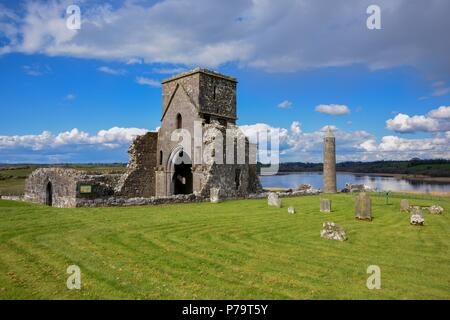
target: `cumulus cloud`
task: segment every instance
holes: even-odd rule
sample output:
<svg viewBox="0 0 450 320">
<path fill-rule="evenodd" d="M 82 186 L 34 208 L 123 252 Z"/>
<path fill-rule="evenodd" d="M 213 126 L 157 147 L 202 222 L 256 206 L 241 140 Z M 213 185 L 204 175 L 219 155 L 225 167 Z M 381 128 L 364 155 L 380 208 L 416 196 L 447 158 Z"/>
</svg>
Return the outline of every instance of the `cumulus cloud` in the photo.
<svg viewBox="0 0 450 320">
<path fill-rule="evenodd" d="M 279 108 L 284 109 L 288 109 L 292 107 L 292 102 L 287 100 L 285 100 L 283 101 L 276 106 Z"/>
<path fill-rule="evenodd" d="M 450 1 L 432 0 L 424 2 L 401 0 L 378 0 L 382 15 L 382 30 L 370 31 L 366 28 L 366 10 L 373 0 L 350 1 L 344 0 L 303 0 L 257 1 L 243 0 L 218 1 L 200 0 L 165 0 L 150 4 L 140 1 L 126 1 L 113 5 L 95 1 L 81 1 L 82 23 L 81 30 L 70 30 L 65 27 L 65 10 L 69 2 L 60 0 L 46 2 L 28 1 L 15 12 L 13 8 L 2 8 L 0 18 L 0 33 L 5 39 L 0 47 L 0 53 L 18 52 L 110 60 L 129 61 L 142 61 L 148 63 L 165 63 L 179 65 L 198 65 L 215 67 L 228 62 L 237 62 L 241 65 L 272 71 L 296 71 L 301 69 L 362 64 L 374 69 L 406 65 L 429 69 L 448 78 L 450 73 L 447 54 L 450 50 L 450 43 L 445 40 L 445 31 L 450 29 L 450 21 L 447 16 L 450 9 Z"/>
<path fill-rule="evenodd" d="M 279 153 L 281 161 L 291 161 L 318 162 L 322 161 L 323 145 L 323 139 L 327 131 L 328 126 L 324 126 L 316 131 L 310 132 L 304 132 L 301 128 L 301 123 L 298 121 L 293 121 L 289 129 L 273 127 L 267 124 L 262 123 L 240 126 L 246 136 L 248 136 L 250 141 L 254 143 L 260 142 L 259 148 L 260 154 L 267 152 L 267 146 L 271 146 L 266 140 L 270 142 L 271 138 L 274 134 L 278 134 L 279 138 Z M 368 139 L 374 139 L 374 136 L 367 132 L 361 131 L 346 132 L 334 126 L 329 127 L 334 131 L 339 147 L 339 154 L 338 158 L 342 160 L 347 160 L 347 157 L 352 157 L 353 160 L 361 160 L 361 144 Z"/>
<path fill-rule="evenodd" d="M 437 109 L 432 110 L 426 115 L 417 115 L 411 116 L 404 114 L 400 113 L 393 118 L 386 121 L 386 127 L 391 130 L 402 133 L 410 133 L 422 131 L 425 132 L 439 132 L 446 131 L 450 130 L 450 106 L 442 106 Z"/>
<path fill-rule="evenodd" d="M 72 162 L 81 159 L 86 162 L 111 162 L 126 161 L 126 150 L 129 144 L 135 137 L 146 133 L 147 129 L 114 127 L 107 130 L 101 130 L 94 134 L 90 134 L 76 128 L 56 134 L 47 131 L 34 135 L 0 136 L 0 162 L 50 162 L 61 161 Z M 334 126 L 330 126 L 336 137 L 338 161 L 358 161 L 392 159 L 405 160 L 415 157 L 428 158 L 450 158 L 450 131 L 436 134 L 432 138 L 412 139 L 407 139 L 395 136 L 383 136 L 378 144 L 374 135 L 365 131 L 345 131 Z M 293 121 L 288 128 L 276 127 L 263 123 L 239 126 L 252 143 L 258 143 L 260 160 L 269 158 L 269 152 L 278 156 L 281 161 L 321 162 L 323 158 L 323 139 L 326 134 L 328 125 L 311 132 L 303 132 L 300 121 Z M 274 135 L 278 135 L 279 149 L 272 149 L 272 139 Z"/>
<path fill-rule="evenodd" d="M 156 88 L 161 87 L 161 82 L 157 80 L 149 78 L 143 77 L 137 77 L 135 82 L 141 85 L 146 85 L 151 87 L 155 87 Z"/>
<path fill-rule="evenodd" d="M 345 115 L 350 113 L 350 109 L 345 105 L 331 104 L 328 105 L 323 104 L 316 106 L 315 111 L 321 113 L 322 113 L 330 115 Z"/>
<path fill-rule="evenodd" d="M 48 131 L 45 131 L 40 134 L 34 135 L 30 135 L 0 136 L 0 150 L 23 148 L 32 150 L 55 149 L 66 146 L 83 145 L 94 145 L 100 148 L 117 148 L 129 144 L 136 136 L 144 134 L 149 130 L 136 128 L 126 128 L 114 127 L 107 130 L 100 130 L 97 134 L 93 135 L 75 128 L 69 131 L 59 133 L 55 135 Z"/>
<path fill-rule="evenodd" d="M 440 106 L 440 107 L 434 110 L 431 110 L 428 115 L 432 118 L 441 119 L 450 119 L 450 106 Z"/>
<path fill-rule="evenodd" d="M 337 161 L 354 161 L 397 160 L 408 160 L 414 157 L 418 157 L 426 159 L 435 158 L 450 158 L 450 132 L 435 134 L 432 138 L 410 139 L 394 136 L 385 136 L 381 138 L 379 143 L 374 135 L 363 130 L 355 131 L 346 131 L 334 126 L 330 126 L 336 136 L 337 156 Z M 275 127 L 262 123 L 240 126 L 244 133 L 253 143 L 262 142 L 259 149 L 260 155 L 267 152 L 268 141 L 274 133 L 279 135 L 279 155 L 282 162 L 292 161 L 313 162 L 323 162 L 323 139 L 327 131 L 328 125 L 313 132 L 303 132 L 300 122 L 296 121 L 291 123 L 290 129 Z"/>
<path fill-rule="evenodd" d="M 384 136 L 378 145 L 375 139 L 370 139 L 364 142 L 360 146 L 361 148 L 369 153 L 376 159 L 392 159 L 405 160 L 417 157 L 426 159 L 437 158 L 450 158 L 450 136 L 447 131 L 446 135 L 438 134 L 430 138 L 414 139 L 410 139 L 394 136 Z"/>
</svg>

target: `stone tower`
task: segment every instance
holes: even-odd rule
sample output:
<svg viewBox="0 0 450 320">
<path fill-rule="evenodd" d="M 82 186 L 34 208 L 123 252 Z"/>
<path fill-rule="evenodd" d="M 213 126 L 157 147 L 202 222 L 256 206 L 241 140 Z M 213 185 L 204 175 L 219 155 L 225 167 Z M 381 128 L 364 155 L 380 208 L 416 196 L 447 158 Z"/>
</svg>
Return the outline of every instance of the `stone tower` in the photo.
<svg viewBox="0 0 450 320">
<path fill-rule="evenodd" d="M 323 175 L 323 193 L 336 193 L 337 188 L 336 187 L 336 165 L 335 142 L 335 138 L 329 126 L 326 135 L 324 139 L 324 152 Z"/>
<path fill-rule="evenodd" d="M 161 126 L 158 132 L 157 157 L 155 175 L 155 197 L 161 197 L 182 194 L 193 194 L 197 196 L 208 197 L 211 189 L 220 189 L 220 197 L 243 197 L 260 189 L 260 184 L 256 169 L 256 152 L 250 153 L 250 143 L 240 130 L 236 124 L 237 117 L 236 106 L 236 79 L 213 71 L 201 68 L 195 68 L 162 81 L 162 109 Z M 237 156 L 237 141 L 243 141 L 245 152 L 243 161 L 229 161 L 224 156 L 231 151 Z M 182 130 L 190 135 L 191 142 L 182 146 L 179 141 L 173 139 L 174 132 Z M 200 141 L 195 141 L 196 133 L 200 133 Z M 232 141 L 230 145 L 226 144 L 228 140 Z M 205 161 L 208 156 L 211 162 Z"/>
</svg>

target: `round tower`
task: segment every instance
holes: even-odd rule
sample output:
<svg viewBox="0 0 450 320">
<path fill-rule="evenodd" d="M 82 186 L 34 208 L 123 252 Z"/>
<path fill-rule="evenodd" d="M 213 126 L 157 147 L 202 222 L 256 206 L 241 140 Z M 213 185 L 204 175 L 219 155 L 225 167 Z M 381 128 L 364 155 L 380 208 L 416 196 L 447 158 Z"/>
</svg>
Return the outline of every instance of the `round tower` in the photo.
<svg viewBox="0 0 450 320">
<path fill-rule="evenodd" d="M 336 182 L 336 165 L 335 142 L 335 138 L 329 126 L 327 132 L 324 138 L 324 152 L 323 175 L 323 193 L 337 193 Z"/>
</svg>

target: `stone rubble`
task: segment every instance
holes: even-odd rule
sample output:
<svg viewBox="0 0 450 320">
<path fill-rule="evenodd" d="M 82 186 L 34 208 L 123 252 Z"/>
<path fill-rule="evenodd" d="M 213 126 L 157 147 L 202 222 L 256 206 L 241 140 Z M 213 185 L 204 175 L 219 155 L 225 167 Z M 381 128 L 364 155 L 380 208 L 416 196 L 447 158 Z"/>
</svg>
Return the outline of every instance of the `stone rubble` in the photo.
<svg viewBox="0 0 450 320">
<path fill-rule="evenodd" d="M 320 236 L 325 239 L 332 240 L 343 241 L 347 240 L 347 236 L 345 230 L 340 226 L 334 222 L 326 222 L 324 223 L 323 224 L 323 228 L 320 233 Z"/>
<path fill-rule="evenodd" d="M 412 214 L 410 218 L 410 224 L 412 225 L 423 226 L 425 221 L 425 220 L 421 214 Z"/>
<path fill-rule="evenodd" d="M 346 183 L 344 188 L 340 190 L 342 191 L 340 192 L 347 193 L 351 193 L 368 192 L 372 192 L 377 191 L 363 184 L 356 184 Z"/>
<path fill-rule="evenodd" d="M 442 214 L 444 210 L 441 206 L 437 205 L 432 205 L 432 206 L 428 208 L 429 213 L 433 214 L 437 214 L 438 215 Z"/>
</svg>

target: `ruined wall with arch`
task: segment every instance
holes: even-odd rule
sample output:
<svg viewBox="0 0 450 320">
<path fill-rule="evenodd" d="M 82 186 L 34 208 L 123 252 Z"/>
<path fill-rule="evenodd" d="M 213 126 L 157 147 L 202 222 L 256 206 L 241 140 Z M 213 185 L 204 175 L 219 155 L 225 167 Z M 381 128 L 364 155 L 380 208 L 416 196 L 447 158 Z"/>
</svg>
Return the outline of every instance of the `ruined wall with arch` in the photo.
<svg viewBox="0 0 450 320">
<path fill-rule="evenodd" d="M 40 204 L 48 204 L 48 197 L 51 196 L 51 205 L 55 207 L 75 207 L 76 203 L 77 182 L 80 178 L 81 174 L 79 171 L 71 169 L 55 168 L 42 168 L 34 171 L 28 178 L 26 182 L 24 199 L 27 201 Z M 47 189 L 50 182 L 52 194 L 48 196 Z"/>
</svg>

